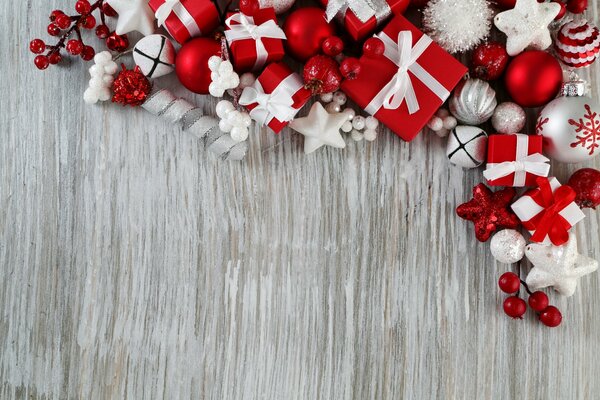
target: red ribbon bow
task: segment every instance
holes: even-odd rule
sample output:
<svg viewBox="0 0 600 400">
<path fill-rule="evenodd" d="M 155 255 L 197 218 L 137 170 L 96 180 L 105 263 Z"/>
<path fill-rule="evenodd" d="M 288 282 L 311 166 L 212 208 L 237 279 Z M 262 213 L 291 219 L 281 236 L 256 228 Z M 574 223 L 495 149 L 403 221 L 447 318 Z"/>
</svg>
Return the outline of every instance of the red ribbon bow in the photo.
<svg viewBox="0 0 600 400">
<path fill-rule="evenodd" d="M 543 242 L 546 236 L 549 236 L 550 240 L 556 247 L 565 244 L 569 239 L 569 232 L 571 225 L 564 217 L 558 214 L 575 200 L 576 194 L 574 190 L 569 186 L 561 186 L 553 192 L 548 178 L 538 178 L 536 181 L 539 187 L 539 189 L 529 196 L 539 205 L 545 209 L 527 222 L 527 229 L 536 231 L 530 239 L 534 242 Z"/>
</svg>

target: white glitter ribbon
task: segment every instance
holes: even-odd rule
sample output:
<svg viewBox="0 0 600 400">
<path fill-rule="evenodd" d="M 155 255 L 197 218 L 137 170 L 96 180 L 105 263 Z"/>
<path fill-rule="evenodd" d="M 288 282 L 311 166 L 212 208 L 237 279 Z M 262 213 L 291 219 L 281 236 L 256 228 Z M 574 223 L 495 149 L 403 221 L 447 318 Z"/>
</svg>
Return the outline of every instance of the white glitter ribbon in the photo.
<svg viewBox="0 0 600 400">
<path fill-rule="evenodd" d="M 263 67 L 266 63 L 269 54 L 262 40 L 263 38 L 286 39 L 284 31 L 279 27 L 275 21 L 269 20 L 259 25 L 256 25 L 253 17 L 245 15 L 241 13 L 237 13 L 226 19 L 226 24 L 229 29 L 225 31 L 225 36 L 230 44 L 236 41 L 241 40 L 251 39 L 255 41 L 257 57 L 254 67 L 255 70 Z"/>
<path fill-rule="evenodd" d="M 515 155 L 515 161 L 510 161 L 499 163 L 488 163 L 487 168 L 483 173 L 484 177 L 489 181 L 496 180 L 514 174 L 513 187 L 521 187 L 525 186 L 526 182 L 527 173 L 543 177 L 547 177 L 549 173 L 550 167 L 548 158 L 539 153 L 528 155 L 528 143 L 529 139 L 528 135 L 524 135 L 518 134 Z"/>
<path fill-rule="evenodd" d="M 267 125 L 274 119 L 284 122 L 291 121 L 298 111 L 293 108 L 294 102 L 293 97 L 303 86 L 303 82 L 298 74 L 292 73 L 283 80 L 280 83 L 271 94 L 266 94 L 258 78 L 253 85 L 244 89 L 238 104 L 246 106 L 254 104 L 258 104 L 255 108 L 250 111 L 250 116 L 263 126 Z"/>
<path fill-rule="evenodd" d="M 365 109 L 369 114 L 374 115 L 382 108 L 387 109 L 397 109 L 406 101 L 410 115 L 418 112 L 420 108 L 409 71 L 441 100 L 445 101 L 451 93 L 446 88 L 417 62 L 420 57 L 432 43 L 432 39 L 424 34 L 414 46 L 412 46 L 412 31 L 400 31 L 396 42 L 383 32 L 375 36 L 382 40 L 385 46 L 384 56 L 390 60 L 398 67 L 398 71 L 389 82 L 372 100 Z"/>
<path fill-rule="evenodd" d="M 349 8 L 354 13 L 361 22 L 365 23 L 371 18 L 376 17 L 378 23 L 383 21 L 391 15 L 391 8 L 386 0 L 329 0 L 327 4 L 326 15 L 328 22 L 336 18 L 344 18 Z"/>
<path fill-rule="evenodd" d="M 156 11 L 155 15 L 159 27 L 164 26 L 167 19 L 171 13 L 174 13 L 188 31 L 191 37 L 201 36 L 202 33 L 197 23 L 187 9 L 183 5 L 180 0 L 166 0 Z"/>
</svg>

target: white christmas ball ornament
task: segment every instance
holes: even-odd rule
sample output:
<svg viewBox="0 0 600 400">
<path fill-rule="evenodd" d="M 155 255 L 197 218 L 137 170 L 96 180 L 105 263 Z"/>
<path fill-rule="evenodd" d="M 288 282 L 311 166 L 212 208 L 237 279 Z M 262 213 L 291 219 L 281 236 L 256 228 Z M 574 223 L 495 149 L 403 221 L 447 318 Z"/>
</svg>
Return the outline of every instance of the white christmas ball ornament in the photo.
<svg viewBox="0 0 600 400">
<path fill-rule="evenodd" d="M 281 14 L 286 12 L 292 7 L 296 0 L 259 0 L 260 7 L 263 8 L 274 7 L 276 14 Z"/>
<path fill-rule="evenodd" d="M 450 112 L 455 116 L 457 120 L 465 124 L 472 125 L 479 125 L 489 120 L 492 116 L 497 105 L 496 94 L 488 82 L 478 79 L 466 79 L 456 88 L 450 101 Z"/>
<path fill-rule="evenodd" d="M 485 161 L 487 150 L 487 136 L 486 132 L 479 128 L 470 126 L 458 126 L 454 128 L 449 136 L 447 144 L 447 156 L 451 163 L 466 168 L 474 168 L 480 166 Z"/>
<path fill-rule="evenodd" d="M 522 234 L 515 230 L 511 229 L 505 229 L 495 234 L 492 238 L 490 244 L 490 249 L 493 256 L 498 262 L 509 264 L 515 263 L 521 260 L 524 256 L 527 243 Z"/>
<path fill-rule="evenodd" d="M 133 59 L 144 75 L 150 78 L 157 78 L 169 74 L 174 71 L 176 51 L 171 41 L 163 35 L 155 34 L 144 37 L 138 41 L 133 50 Z"/>
<path fill-rule="evenodd" d="M 497 133 L 506 134 L 521 133 L 526 123 L 526 114 L 522 107 L 515 103 L 511 102 L 504 102 L 497 106 L 492 117 L 492 125 Z"/>
<path fill-rule="evenodd" d="M 544 136 L 544 152 L 554 160 L 567 163 L 575 163 L 587 161 L 600 154 L 600 104 L 594 99 L 583 95 L 584 91 L 584 84 L 579 82 L 570 82 L 565 85 L 562 96 L 552 101 L 542 109 L 538 118 L 536 129 L 536 134 Z"/>
</svg>

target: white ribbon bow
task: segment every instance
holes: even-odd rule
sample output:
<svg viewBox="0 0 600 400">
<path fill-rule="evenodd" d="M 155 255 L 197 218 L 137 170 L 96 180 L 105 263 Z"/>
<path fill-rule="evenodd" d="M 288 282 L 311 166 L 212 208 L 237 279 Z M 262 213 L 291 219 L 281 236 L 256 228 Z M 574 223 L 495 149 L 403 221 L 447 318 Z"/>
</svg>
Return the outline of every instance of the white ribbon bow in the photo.
<svg viewBox="0 0 600 400">
<path fill-rule="evenodd" d="M 549 159 L 541 154 L 537 153 L 531 155 L 527 155 L 528 149 L 528 141 L 529 139 L 527 135 L 517 134 L 517 144 L 515 161 L 510 161 L 499 163 L 488 163 L 487 168 L 483 173 L 484 177 L 489 181 L 491 181 L 508 176 L 514 173 L 515 177 L 512 186 L 519 187 L 525 186 L 527 173 L 543 177 L 547 177 L 550 170 Z"/>
<path fill-rule="evenodd" d="M 168 17 L 173 13 L 177 16 L 189 32 L 191 37 L 203 35 L 197 23 L 187 9 L 183 5 L 180 0 L 167 0 L 155 11 L 155 15 L 159 27 L 164 26 Z"/>
<path fill-rule="evenodd" d="M 344 17 L 349 8 L 354 13 L 361 22 L 365 23 L 373 17 L 376 17 L 377 21 L 380 22 L 387 18 L 391 13 L 391 8 L 386 0 L 329 0 L 327 4 L 326 15 L 328 22 L 337 17 Z"/>
<path fill-rule="evenodd" d="M 240 13 L 236 13 L 226 20 L 226 24 L 229 29 L 225 31 L 226 40 L 230 43 L 240 40 L 251 39 L 255 41 L 257 57 L 254 67 L 255 70 L 261 68 L 265 65 L 268 58 L 268 52 L 262 40 L 264 38 L 287 39 L 284 31 L 279 27 L 275 21 L 269 20 L 259 25 L 256 25 L 253 18 Z"/>
<path fill-rule="evenodd" d="M 412 47 L 412 31 L 401 31 L 398 35 L 398 39 L 395 43 L 385 32 L 375 36 L 384 41 L 385 49 L 384 55 L 398 67 L 398 71 L 388 83 L 372 100 L 365 109 L 369 114 L 374 115 L 382 108 L 387 109 L 398 109 L 405 100 L 411 115 L 418 112 L 420 108 L 409 71 L 418 79 L 443 102 L 447 99 L 450 93 L 442 84 L 420 65 L 417 61 L 433 41 L 429 36 L 423 35 L 416 44 Z"/>
<path fill-rule="evenodd" d="M 258 78 L 253 85 L 244 89 L 238 103 L 244 106 L 248 106 L 254 104 L 258 104 L 255 108 L 250 111 L 250 116 L 256 121 L 264 126 L 269 124 L 274 118 L 282 122 L 292 121 L 298 110 L 293 108 L 294 103 L 293 96 L 303 86 L 301 78 L 298 74 L 292 73 L 282 81 L 271 94 L 266 94 Z"/>
</svg>

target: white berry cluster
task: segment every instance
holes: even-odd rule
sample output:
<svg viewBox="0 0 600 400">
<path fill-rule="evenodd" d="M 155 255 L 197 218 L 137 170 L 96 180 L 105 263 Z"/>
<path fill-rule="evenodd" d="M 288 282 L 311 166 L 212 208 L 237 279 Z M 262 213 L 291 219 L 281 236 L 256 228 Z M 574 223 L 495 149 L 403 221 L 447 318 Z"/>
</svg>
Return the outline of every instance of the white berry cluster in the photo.
<svg viewBox="0 0 600 400">
<path fill-rule="evenodd" d="M 118 71 L 118 67 L 117 63 L 113 61 L 111 53 L 107 51 L 99 53 L 93 58 L 95 63 L 89 70 L 91 77 L 89 82 L 89 86 L 84 93 L 84 101 L 88 104 L 94 104 L 100 101 L 108 101 L 111 97 L 111 87 L 114 81 L 114 74 Z"/>
<path fill-rule="evenodd" d="M 251 125 L 252 121 L 248 113 L 236 110 L 233 104 L 229 101 L 225 100 L 221 100 L 216 106 L 216 115 L 220 118 L 219 127 L 223 132 L 230 133 L 232 139 L 238 142 L 245 141 L 249 135 L 249 128 Z"/>
<path fill-rule="evenodd" d="M 217 56 L 212 56 L 208 62 L 209 67 L 211 71 L 211 83 L 209 86 L 209 94 L 218 98 L 223 97 L 225 92 L 228 90 L 237 88 L 240 83 L 239 75 L 235 72 L 232 64 L 230 61 L 226 61 Z"/>
<path fill-rule="evenodd" d="M 440 108 L 436 113 L 430 120 L 427 125 L 430 129 L 440 137 L 444 137 L 448 136 L 449 132 L 457 126 L 457 122 L 456 118 L 451 115 L 447 109 Z"/>
<path fill-rule="evenodd" d="M 375 118 L 371 116 L 365 118 L 365 117 L 356 114 L 355 110 L 348 108 L 342 110 L 342 106 L 346 105 L 347 97 L 343 92 L 339 91 L 334 93 L 326 93 L 321 95 L 320 98 L 323 103 L 327 103 L 326 110 L 330 113 L 337 113 L 341 112 L 348 115 L 348 120 L 341 128 L 342 132 L 349 134 L 354 141 L 361 141 L 364 139 L 368 141 L 374 141 L 377 137 L 377 129 L 379 125 L 379 121 Z"/>
</svg>

